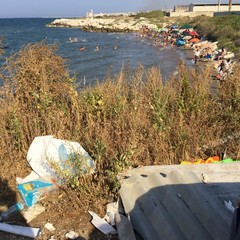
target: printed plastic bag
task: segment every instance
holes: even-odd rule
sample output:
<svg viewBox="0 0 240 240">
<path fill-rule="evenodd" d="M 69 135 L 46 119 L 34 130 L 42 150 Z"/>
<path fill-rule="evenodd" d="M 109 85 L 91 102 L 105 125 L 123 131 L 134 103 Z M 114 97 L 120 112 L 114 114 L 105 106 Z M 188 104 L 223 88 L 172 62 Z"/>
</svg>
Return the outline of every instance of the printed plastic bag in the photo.
<svg viewBox="0 0 240 240">
<path fill-rule="evenodd" d="M 57 189 L 58 185 L 55 179 L 47 177 L 43 178 L 36 179 L 28 182 L 23 183 L 18 185 L 17 188 L 21 195 L 24 201 L 29 208 L 41 199 L 48 195 L 49 193 L 50 192 L 56 189 Z"/>
</svg>

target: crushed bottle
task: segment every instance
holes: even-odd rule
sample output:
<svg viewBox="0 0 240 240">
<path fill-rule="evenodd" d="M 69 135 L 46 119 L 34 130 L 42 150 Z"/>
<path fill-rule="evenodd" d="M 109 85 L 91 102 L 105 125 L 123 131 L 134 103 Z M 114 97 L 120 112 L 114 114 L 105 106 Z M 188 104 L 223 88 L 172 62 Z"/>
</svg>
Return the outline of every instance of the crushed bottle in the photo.
<svg viewBox="0 0 240 240">
<path fill-rule="evenodd" d="M 20 212 L 24 209 L 25 205 L 26 204 L 22 201 L 23 202 L 18 202 L 13 205 L 7 210 L 1 213 L 0 217 L 0 221 L 4 221 L 8 219 L 12 216 Z"/>
</svg>

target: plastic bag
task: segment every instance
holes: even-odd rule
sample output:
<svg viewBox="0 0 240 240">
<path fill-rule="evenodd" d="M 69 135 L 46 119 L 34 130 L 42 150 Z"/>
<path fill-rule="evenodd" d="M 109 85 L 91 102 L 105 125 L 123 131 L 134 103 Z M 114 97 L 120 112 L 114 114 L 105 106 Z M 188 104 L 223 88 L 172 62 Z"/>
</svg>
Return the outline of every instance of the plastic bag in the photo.
<svg viewBox="0 0 240 240">
<path fill-rule="evenodd" d="M 21 196 L 28 207 L 30 207 L 33 205 L 41 199 L 48 195 L 50 192 L 56 189 L 57 189 L 58 185 L 55 179 L 53 178 L 46 177 L 44 178 L 40 178 L 27 182 L 23 183 L 18 185 L 17 188 L 21 195 Z"/>
</svg>

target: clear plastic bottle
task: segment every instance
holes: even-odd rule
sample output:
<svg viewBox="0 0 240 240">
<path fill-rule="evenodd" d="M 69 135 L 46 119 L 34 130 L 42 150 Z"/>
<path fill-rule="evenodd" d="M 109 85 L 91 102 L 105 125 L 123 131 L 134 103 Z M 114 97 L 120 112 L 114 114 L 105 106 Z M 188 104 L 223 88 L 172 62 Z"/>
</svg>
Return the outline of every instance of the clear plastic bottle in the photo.
<svg viewBox="0 0 240 240">
<path fill-rule="evenodd" d="M 12 216 L 18 213 L 24 209 L 25 205 L 25 203 L 23 202 L 17 202 L 17 203 L 13 205 L 7 210 L 1 213 L 0 220 L 2 221 L 6 220 Z"/>
</svg>

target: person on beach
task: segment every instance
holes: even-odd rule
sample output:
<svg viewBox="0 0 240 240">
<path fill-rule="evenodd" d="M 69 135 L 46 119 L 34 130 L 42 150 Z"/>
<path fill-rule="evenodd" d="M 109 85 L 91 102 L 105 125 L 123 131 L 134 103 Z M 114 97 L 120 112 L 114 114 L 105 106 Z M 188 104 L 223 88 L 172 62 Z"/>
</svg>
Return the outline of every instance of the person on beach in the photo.
<svg viewBox="0 0 240 240">
<path fill-rule="evenodd" d="M 176 50 L 175 45 L 175 43 L 172 39 L 170 43 L 171 49 L 173 51 L 175 51 Z"/>
<path fill-rule="evenodd" d="M 221 53 L 217 56 L 217 60 L 222 60 L 224 57 L 225 53 L 225 49 L 223 48 L 222 47 Z"/>
<path fill-rule="evenodd" d="M 200 50 L 197 48 L 196 47 L 194 54 L 194 62 L 196 66 L 198 63 L 198 62 L 200 55 Z"/>
<path fill-rule="evenodd" d="M 212 51 L 210 47 L 208 47 L 207 50 L 206 60 L 209 61 L 213 60 L 212 59 Z"/>
<path fill-rule="evenodd" d="M 219 65 L 218 67 L 219 73 L 218 75 L 217 73 L 217 78 L 220 80 L 225 80 L 225 79 L 227 76 L 229 72 L 230 65 L 230 61 L 232 60 L 228 59 L 223 59 Z"/>
</svg>

